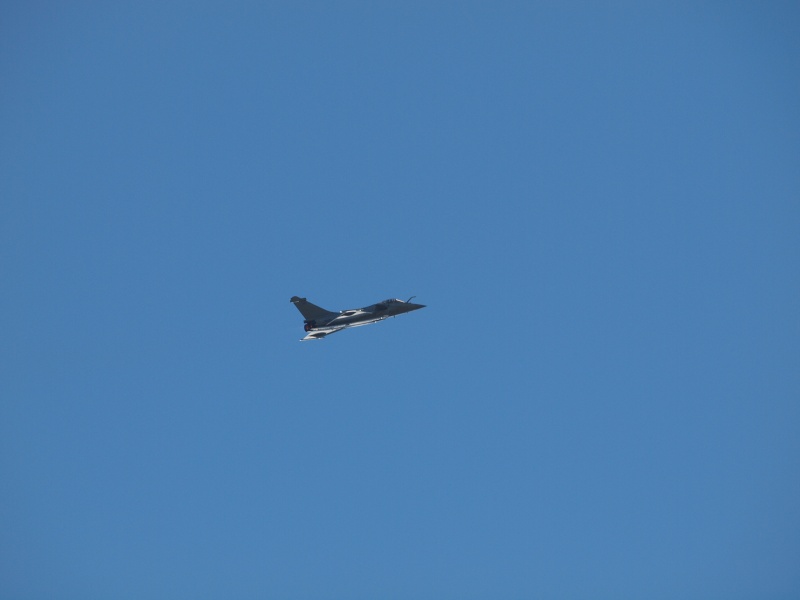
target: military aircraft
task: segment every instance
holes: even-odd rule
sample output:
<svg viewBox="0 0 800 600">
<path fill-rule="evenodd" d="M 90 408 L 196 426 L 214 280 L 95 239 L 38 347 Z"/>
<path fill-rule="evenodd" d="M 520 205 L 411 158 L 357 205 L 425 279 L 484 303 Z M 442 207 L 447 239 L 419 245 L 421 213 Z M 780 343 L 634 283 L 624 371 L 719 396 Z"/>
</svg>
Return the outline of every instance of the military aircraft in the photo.
<svg viewBox="0 0 800 600">
<path fill-rule="evenodd" d="M 346 328 L 371 324 L 392 317 L 426 307 L 424 305 L 412 303 L 413 296 L 406 301 L 395 299 L 388 299 L 360 309 L 353 309 L 336 312 L 326 310 L 309 302 L 304 298 L 293 296 L 290 301 L 295 305 L 304 317 L 304 330 L 308 333 L 301 341 L 321 339 L 331 334 Z"/>
</svg>

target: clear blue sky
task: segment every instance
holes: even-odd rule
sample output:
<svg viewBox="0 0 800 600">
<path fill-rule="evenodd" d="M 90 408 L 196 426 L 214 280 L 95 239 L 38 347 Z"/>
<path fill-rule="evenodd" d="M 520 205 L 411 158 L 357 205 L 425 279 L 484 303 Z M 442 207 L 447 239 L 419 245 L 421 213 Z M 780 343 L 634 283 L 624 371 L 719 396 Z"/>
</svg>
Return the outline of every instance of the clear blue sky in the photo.
<svg viewBox="0 0 800 600">
<path fill-rule="evenodd" d="M 13 599 L 268 598 L 292 599 L 675 598 L 797 599 L 800 595 L 800 11 L 796 3 L 288 3 L 16 3 L 0 8 L 0 596 Z M 307 344 L 292 294 L 335 310 L 414 295 L 428 309 Z"/>
</svg>

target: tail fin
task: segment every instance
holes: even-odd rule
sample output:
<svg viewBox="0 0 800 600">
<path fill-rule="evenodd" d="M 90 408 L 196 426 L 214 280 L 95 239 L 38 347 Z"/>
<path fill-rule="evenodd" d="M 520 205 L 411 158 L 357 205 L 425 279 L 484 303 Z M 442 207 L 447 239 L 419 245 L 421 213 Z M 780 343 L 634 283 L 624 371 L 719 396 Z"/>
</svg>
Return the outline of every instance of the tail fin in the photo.
<svg viewBox="0 0 800 600">
<path fill-rule="evenodd" d="M 306 321 L 310 321 L 334 315 L 335 314 L 309 302 L 304 298 L 300 298 L 296 296 L 292 296 L 291 301 L 301 313 Z"/>
</svg>

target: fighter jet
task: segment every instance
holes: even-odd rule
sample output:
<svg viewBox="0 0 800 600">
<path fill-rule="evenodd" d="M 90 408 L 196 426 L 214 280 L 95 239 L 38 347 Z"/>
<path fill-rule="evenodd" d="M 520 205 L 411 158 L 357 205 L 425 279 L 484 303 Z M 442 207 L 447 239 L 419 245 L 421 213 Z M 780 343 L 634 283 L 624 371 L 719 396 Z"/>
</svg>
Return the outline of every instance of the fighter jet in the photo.
<svg viewBox="0 0 800 600">
<path fill-rule="evenodd" d="M 293 296 L 290 301 L 295 305 L 304 317 L 304 330 L 308 333 L 301 341 L 315 340 L 323 338 L 342 329 L 376 323 L 387 318 L 392 317 L 426 307 L 424 305 L 411 303 L 413 296 L 406 301 L 395 299 L 388 299 L 360 309 L 353 309 L 336 312 L 326 310 L 309 302 L 304 298 Z"/>
</svg>

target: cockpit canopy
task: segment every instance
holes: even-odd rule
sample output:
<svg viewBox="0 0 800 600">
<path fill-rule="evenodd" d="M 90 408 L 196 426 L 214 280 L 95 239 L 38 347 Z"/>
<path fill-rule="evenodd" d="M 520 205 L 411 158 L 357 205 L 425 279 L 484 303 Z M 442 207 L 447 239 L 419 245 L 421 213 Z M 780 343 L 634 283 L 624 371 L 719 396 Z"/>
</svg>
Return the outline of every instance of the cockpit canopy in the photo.
<svg viewBox="0 0 800 600">
<path fill-rule="evenodd" d="M 399 303 L 403 303 L 403 301 L 396 299 L 387 299 L 376 304 L 372 306 L 367 309 L 374 312 L 378 312 L 387 310 L 391 305 Z"/>
</svg>

